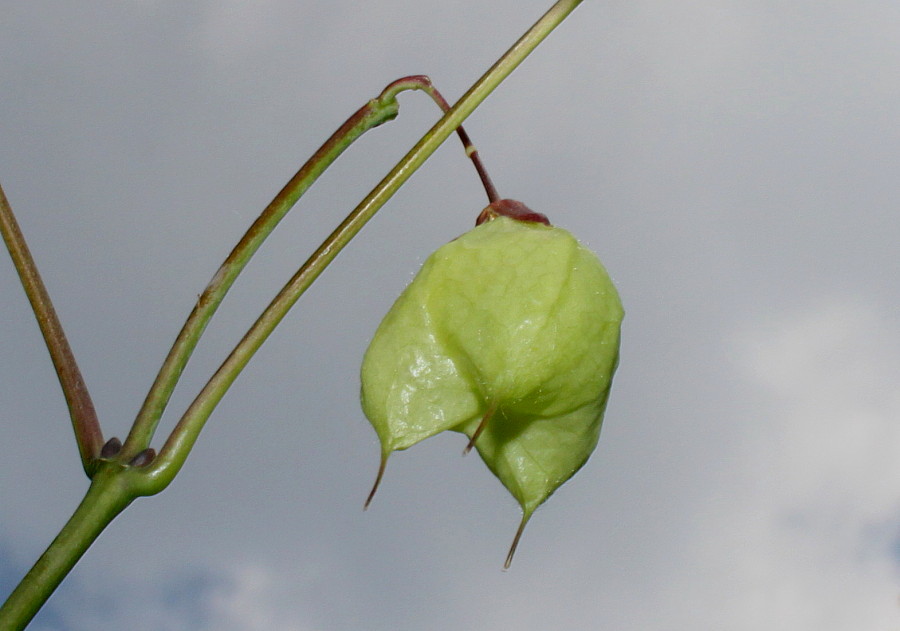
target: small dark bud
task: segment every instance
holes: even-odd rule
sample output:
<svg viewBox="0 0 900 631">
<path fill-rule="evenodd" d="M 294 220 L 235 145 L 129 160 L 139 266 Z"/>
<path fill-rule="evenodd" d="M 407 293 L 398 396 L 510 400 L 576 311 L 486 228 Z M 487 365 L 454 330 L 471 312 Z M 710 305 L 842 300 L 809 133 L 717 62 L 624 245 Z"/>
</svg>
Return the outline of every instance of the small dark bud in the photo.
<svg viewBox="0 0 900 631">
<path fill-rule="evenodd" d="M 100 458 L 105 459 L 110 459 L 116 456 L 120 451 L 122 447 L 121 441 L 118 438 L 114 437 L 108 440 L 103 446 L 100 453 Z"/>
<path fill-rule="evenodd" d="M 129 463 L 129 466 L 136 467 L 143 467 L 148 465 L 152 462 L 156 455 L 154 448 L 148 448 L 138 453 Z"/>
</svg>

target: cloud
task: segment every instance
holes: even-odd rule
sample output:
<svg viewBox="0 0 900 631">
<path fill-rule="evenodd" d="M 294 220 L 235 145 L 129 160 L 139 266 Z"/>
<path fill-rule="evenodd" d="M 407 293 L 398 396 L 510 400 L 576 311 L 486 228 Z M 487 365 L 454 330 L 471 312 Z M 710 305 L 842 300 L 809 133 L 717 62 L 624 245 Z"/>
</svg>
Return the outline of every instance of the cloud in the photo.
<svg viewBox="0 0 900 631">
<path fill-rule="evenodd" d="M 126 628 L 142 631 L 161 629 L 172 631 L 310 631 L 320 628 L 303 622 L 303 616 L 311 611 L 297 598 L 298 586 L 309 585 L 309 580 L 303 581 L 291 572 L 285 572 L 257 561 L 246 560 L 228 567 L 183 569 L 171 572 L 164 581 L 155 581 L 150 585 L 137 574 L 134 579 L 112 585 L 107 583 L 88 583 L 80 578 L 75 578 L 75 584 L 53 599 L 35 621 L 35 631 L 87 631 L 98 628 Z"/>
<path fill-rule="evenodd" d="M 234 631 L 311 631 L 313 627 L 302 624 L 297 620 L 298 613 L 286 605 L 290 593 L 297 586 L 285 576 L 280 576 L 274 571 L 261 565 L 248 565 L 233 569 L 227 582 L 206 595 L 204 600 L 208 615 L 204 628 L 209 630 Z"/>
<path fill-rule="evenodd" d="M 895 393 L 900 370 L 896 353 L 900 340 L 895 324 L 875 305 L 844 298 L 809 305 L 746 327 L 736 336 L 735 352 L 746 379 L 756 388 L 740 418 L 744 438 L 732 481 L 712 499 L 700 517 L 693 551 L 710 574 L 694 576 L 692 588 L 672 588 L 673 600 L 692 593 L 699 596 L 690 606 L 708 607 L 707 612 L 729 611 L 718 621 L 732 628 L 839 629 L 900 629 L 900 568 L 896 553 L 900 500 L 896 485 L 900 472 L 896 449 L 900 441 L 900 397 Z"/>
</svg>

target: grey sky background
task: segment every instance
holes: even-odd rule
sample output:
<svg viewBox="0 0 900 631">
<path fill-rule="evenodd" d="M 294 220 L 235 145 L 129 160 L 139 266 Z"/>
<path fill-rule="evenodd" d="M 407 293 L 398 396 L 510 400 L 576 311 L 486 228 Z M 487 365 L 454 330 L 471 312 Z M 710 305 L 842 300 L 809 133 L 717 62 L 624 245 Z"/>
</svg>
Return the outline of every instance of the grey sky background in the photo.
<svg viewBox="0 0 900 631">
<path fill-rule="evenodd" d="M 33 625 L 33 629 L 81 631 L 94 628 L 325 631 L 544 629 L 894 631 L 900 629 L 900 258 L 900 46 L 900 5 L 886 0 L 849 2 L 602 2 L 587 0 L 466 123 L 500 191 L 546 214 L 597 252 L 619 287 L 627 311 L 621 361 L 598 450 L 585 468 L 541 508 L 530 523 L 511 571 L 500 570 L 519 517 L 517 505 L 475 456 L 461 458 L 462 436 L 439 436 L 394 457 L 372 508 L 360 510 L 378 465 L 378 443 L 358 405 L 358 362 L 381 317 L 430 251 L 470 228 L 485 199 L 456 139 L 445 144 L 324 274 L 250 365 L 210 421 L 183 472 L 162 495 L 137 501 L 101 537 Z M 56 303 L 109 436 L 124 435 L 185 315 L 233 243 L 300 164 L 349 114 L 400 75 L 427 72 L 452 102 L 550 5 L 549 0 L 328 2 L 5 2 L 0 14 L 0 177 Z M 70 515 L 86 488 L 59 388 L 12 264 L 0 256 L 0 592 L 8 592 Z M 263 306 L 316 245 L 438 117 L 424 95 L 407 94 L 397 120 L 370 133 L 330 170 L 273 235 L 215 317 L 164 419 L 164 433 Z"/>
</svg>

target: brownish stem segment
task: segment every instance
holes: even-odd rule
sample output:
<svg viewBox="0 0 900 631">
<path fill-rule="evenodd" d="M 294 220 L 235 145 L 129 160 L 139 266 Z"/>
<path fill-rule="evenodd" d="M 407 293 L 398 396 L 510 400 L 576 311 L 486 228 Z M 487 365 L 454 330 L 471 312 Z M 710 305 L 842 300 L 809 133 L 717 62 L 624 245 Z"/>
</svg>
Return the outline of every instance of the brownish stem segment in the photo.
<svg viewBox="0 0 900 631">
<path fill-rule="evenodd" d="M 374 484 L 364 504 L 364 511 L 368 508 L 375 495 L 385 471 L 388 458 L 389 455 L 383 454 L 381 460 Z"/>
<path fill-rule="evenodd" d="M 88 477 L 92 477 L 96 467 L 96 462 L 104 443 L 97 415 L 89 393 L 50 298 L 5 194 L 0 186 L 0 231 L 20 278 L 46 344 L 68 406 L 83 466 Z"/>
<path fill-rule="evenodd" d="M 500 197 L 489 176 L 476 148 L 464 128 L 460 125 L 456 130 L 467 156 L 471 159 L 484 188 L 490 203 L 498 201 Z M 413 75 L 399 80 L 390 85 L 400 84 L 407 88 L 420 89 L 428 94 L 438 105 L 445 114 L 452 108 L 441 93 L 436 89 L 428 75 Z"/>
<path fill-rule="evenodd" d="M 463 452 L 463 455 L 468 454 L 475 445 L 476 441 L 480 436 L 484 430 L 488 422 L 493 416 L 497 408 L 496 401 L 490 404 L 480 423 L 471 437 Z"/>
<path fill-rule="evenodd" d="M 514 556 L 520 540 L 529 519 L 530 515 L 526 514 L 523 517 L 515 535 L 504 564 L 504 570 L 508 570 L 511 565 Z"/>
</svg>

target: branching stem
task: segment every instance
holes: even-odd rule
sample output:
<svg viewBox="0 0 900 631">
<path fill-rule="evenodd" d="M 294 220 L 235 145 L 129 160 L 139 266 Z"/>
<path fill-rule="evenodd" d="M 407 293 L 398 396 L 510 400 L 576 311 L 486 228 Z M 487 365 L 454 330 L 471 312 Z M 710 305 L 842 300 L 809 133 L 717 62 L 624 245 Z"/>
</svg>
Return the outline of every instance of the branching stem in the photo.
<svg viewBox="0 0 900 631">
<path fill-rule="evenodd" d="M 153 384 L 122 448 L 121 458 L 127 460 L 148 448 L 158 423 L 178 380 L 206 327 L 229 290 L 250 259 L 287 213 L 323 172 L 357 139 L 365 132 L 396 117 L 398 112 L 396 95 L 405 88 L 401 86 L 388 86 L 379 97 L 373 99 L 351 116 L 313 155 L 282 189 L 254 222 L 222 264 L 202 293 L 178 335 Z"/>
<path fill-rule="evenodd" d="M 132 473 L 143 478 L 142 492 L 147 495 L 159 492 L 169 484 L 183 465 L 199 434 L 212 412 L 248 362 L 299 298 L 336 256 L 400 187 L 465 119 L 537 46 L 559 24 L 580 4 L 581 0 L 558 0 L 466 93 L 420 140 L 326 239 L 276 296 L 194 400 L 176 426 L 153 463 Z"/>
<path fill-rule="evenodd" d="M 230 254 L 198 300 L 163 365 L 122 448 L 114 438 L 105 447 L 92 403 L 45 289 L 7 201 L 0 188 L 0 229 L 37 317 L 69 405 L 82 460 L 92 482 L 82 503 L 42 556 L 0 608 L 0 631 L 18 631 L 23 629 L 104 528 L 138 496 L 154 494 L 165 488 L 179 471 L 210 414 L 246 364 L 300 296 L 375 213 L 455 129 L 583 0 L 558 0 L 546 14 L 450 109 L 440 119 L 323 243 L 277 295 L 188 408 L 156 458 L 148 445 L 174 388 L 205 327 L 244 266 L 284 215 L 325 169 L 363 132 L 397 116 L 396 94 L 402 90 L 423 87 L 397 82 L 351 117 L 299 171 L 269 205 Z M 481 175 L 491 203 L 497 195 L 477 157 L 477 153 L 463 132 L 461 138 Z"/>
</svg>

